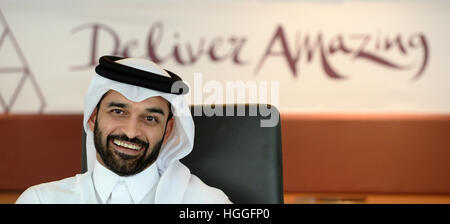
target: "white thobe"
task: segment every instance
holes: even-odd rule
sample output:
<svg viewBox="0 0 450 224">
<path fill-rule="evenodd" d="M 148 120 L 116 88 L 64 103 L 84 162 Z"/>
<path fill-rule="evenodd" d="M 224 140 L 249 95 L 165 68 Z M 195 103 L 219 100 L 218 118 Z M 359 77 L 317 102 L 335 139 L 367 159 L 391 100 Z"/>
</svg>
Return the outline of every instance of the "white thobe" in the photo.
<svg viewBox="0 0 450 224">
<path fill-rule="evenodd" d="M 127 177 L 122 177 L 118 175 L 96 162 L 94 169 L 83 174 L 77 174 L 76 176 L 57 181 L 36 185 L 29 188 L 20 196 L 16 203 L 79 204 L 77 203 L 90 204 L 119 203 L 192 203 L 231 203 L 226 195 L 220 190 L 207 185 L 194 175 L 190 174 L 189 169 L 176 160 L 161 176 L 159 173 L 155 163 L 140 173 Z"/>
<path fill-rule="evenodd" d="M 92 176 L 94 187 L 98 197 L 98 203 L 106 203 L 123 204 L 134 203 L 132 204 L 144 203 L 148 204 L 154 202 L 156 186 L 159 181 L 159 176 L 156 165 L 154 164 L 141 172 L 135 175 L 127 177 L 122 177 L 106 168 L 98 162 L 96 162 Z"/>
</svg>

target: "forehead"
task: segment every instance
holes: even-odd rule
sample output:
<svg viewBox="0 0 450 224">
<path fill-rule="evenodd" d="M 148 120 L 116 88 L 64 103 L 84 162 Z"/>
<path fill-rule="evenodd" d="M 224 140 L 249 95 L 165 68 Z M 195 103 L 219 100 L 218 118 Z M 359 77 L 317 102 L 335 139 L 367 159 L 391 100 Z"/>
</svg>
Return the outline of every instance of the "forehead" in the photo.
<svg viewBox="0 0 450 224">
<path fill-rule="evenodd" d="M 123 103 L 127 104 L 131 106 L 139 107 L 140 106 L 144 107 L 151 106 L 159 106 L 165 109 L 167 109 L 170 104 L 167 100 L 160 96 L 158 96 L 150 97 L 144 100 L 139 102 L 135 102 L 130 100 L 120 93 L 114 90 L 109 90 L 104 96 L 102 101 L 101 104 L 113 102 L 119 103 Z"/>
</svg>

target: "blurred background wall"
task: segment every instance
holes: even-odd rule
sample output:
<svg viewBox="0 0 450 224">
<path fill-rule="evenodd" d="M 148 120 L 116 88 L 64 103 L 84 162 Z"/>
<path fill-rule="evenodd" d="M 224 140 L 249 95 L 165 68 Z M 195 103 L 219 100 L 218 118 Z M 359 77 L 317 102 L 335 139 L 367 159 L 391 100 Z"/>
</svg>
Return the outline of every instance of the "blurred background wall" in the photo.
<svg viewBox="0 0 450 224">
<path fill-rule="evenodd" d="M 32 185 L 71 176 L 80 171 L 83 100 L 99 57 L 106 54 L 128 57 L 148 58 L 182 76 L 189 84 L 192 91 L 188 97 L 191 104 L 234 103 L 271 103 L 281 111 L 283 147 L 285 196 L 288 203 L 303 203 L 450 202 L 450 110 L 449 65 L 448 60 L 450 32 L 448 28 L 450 4 L 444 0 L 424 1 L 415 0 L 381 1 L 359 0 L 294 1 L 247 0 L 242 1 L 200 0 L 173 1 L 141 0 L 119 1 L 94 0 L 68 1 L 44 0 L 40 2 L 0 0 L 0 139 L 3 145 L 0 149 L 0 188 L 3 202 L 13 202 L 21 191 Z"/>
</svg>

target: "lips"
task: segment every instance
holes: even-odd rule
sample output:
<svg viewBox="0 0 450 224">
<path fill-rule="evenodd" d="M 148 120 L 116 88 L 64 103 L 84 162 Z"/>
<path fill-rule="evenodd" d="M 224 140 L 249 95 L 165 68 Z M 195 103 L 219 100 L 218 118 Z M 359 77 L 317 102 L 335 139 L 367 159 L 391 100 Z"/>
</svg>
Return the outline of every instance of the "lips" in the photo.
<svg viewBox="0 0 450 224">
<path fill-rule="evenodd" d="M 122 140 L 114 139 L 110 141 L 111 148 L 115 151 L 115 154 L 124 160 L 134 159 L 138 157 L 143 151 L 144 148 L 145 150 L 145 146 Z"/>
<path fill-rule="evenodd" d="M 142 149 L 142 146 L 140 145 L 125 141 L 117 140 L 119 139 L 114 139 L 113 142 L 115 145 L 128 149 L 138 151 Z"/>
</svg>

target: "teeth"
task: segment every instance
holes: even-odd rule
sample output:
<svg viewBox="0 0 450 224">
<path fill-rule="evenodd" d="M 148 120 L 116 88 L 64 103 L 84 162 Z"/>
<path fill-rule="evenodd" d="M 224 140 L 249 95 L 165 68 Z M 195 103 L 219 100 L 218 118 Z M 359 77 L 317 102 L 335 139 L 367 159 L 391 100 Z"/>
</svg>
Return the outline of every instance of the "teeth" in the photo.
<svg viewBox="0 0 450 224">
<path fill-rule="evenodd" d="M 116 139 L 114 139 L 113 143 L 116 144 L 116 145 L 131 149 L 135 150 L 137 151 L 141 149 L 141 146 L 136 145 L 132 144 L 129 144 Z"/>
</svg>

